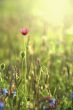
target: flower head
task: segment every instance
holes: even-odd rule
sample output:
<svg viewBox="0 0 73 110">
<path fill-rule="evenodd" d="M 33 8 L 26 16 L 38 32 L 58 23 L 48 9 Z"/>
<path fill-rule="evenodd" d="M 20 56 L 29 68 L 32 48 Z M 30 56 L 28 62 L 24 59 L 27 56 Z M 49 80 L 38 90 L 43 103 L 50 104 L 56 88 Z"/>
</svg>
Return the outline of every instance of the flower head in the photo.
<svg viewBox="0 0 73 110">
<path fill-rule="evenodd" d="M 3 91 L 3 95 L 7 95 L 8 94 L 8 90 L 5 88 L 1 91 Z"/>
<path fill-rule="evenodd" d="M 56 99 L 54 98 L 52 99 L 50 99 L 49 102 L 50 107 L 54 107 L 56 104 Z"/>
<path fill-rule="evenodd" d="M 0 102 L 0 110 L 4 110 L 4 103 L 1 99 Z"/>
<path fill-rule="evenodd" d="M 20 31 L 23 36 L 24 34 L 24 36 L 28 34 L 28 32 L 29 32 L 27 28 L 22 28 Z"/>
<path fill-rule="evenodd" d="M 71 97 L 73 100 L 73 94 L 72 92 Z"/>
</svg>

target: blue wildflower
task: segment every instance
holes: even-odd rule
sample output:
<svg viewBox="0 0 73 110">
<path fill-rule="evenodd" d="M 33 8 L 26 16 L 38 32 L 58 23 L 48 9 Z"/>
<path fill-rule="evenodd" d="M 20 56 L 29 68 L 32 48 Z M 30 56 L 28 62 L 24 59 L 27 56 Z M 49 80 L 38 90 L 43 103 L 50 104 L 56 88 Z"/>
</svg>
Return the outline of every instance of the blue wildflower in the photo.
<svg viewBox="0 0 73 110">
<path fill-rule="evenodd" d="M 4 110 L 4 102 L 2 101 L 0 101 L 0 110 Z"/>
<path fill-rule="evenodd" d="M 52 103 L 52 99 L 51 100 L 50 98 L 49 103 Z"/>
<path fill-rule="evenodd" d="M 3 90 L 3 95 L 7 95 L 8 93 L 8 91 L 5 87 Z"/>
<path fill-rule="evenodd" d="M 73 100 L 73 94 L 72 92 L 71 97 Z"/>
<path fill-rule="evenodd" d="M 54 106 L 56 103 L 56 99 L 54 98 L 50 100 L 49 101 L 50 106 Z"/>
</svg>

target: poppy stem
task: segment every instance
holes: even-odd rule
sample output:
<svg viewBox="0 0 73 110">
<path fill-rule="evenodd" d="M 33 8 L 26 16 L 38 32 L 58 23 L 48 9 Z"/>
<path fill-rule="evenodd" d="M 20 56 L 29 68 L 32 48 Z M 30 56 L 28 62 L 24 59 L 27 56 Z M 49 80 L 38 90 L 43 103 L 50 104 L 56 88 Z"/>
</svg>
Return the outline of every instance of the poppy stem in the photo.
<svg viewBox="0 0 73 110">
<path fill-rule="evenodd" d="M 24 81 L 24 85 L 25 83 L 24 87 L 25 97 L 25 108 L 27 104 L 27 90 L 26 86 L 27 88 L 26 80 L 27 78 L 26 77 L 28 73 L 28 51 L 29 39 L 29 35 L 27 38 L 25 49 L 25 68 Z"/>
</svg>

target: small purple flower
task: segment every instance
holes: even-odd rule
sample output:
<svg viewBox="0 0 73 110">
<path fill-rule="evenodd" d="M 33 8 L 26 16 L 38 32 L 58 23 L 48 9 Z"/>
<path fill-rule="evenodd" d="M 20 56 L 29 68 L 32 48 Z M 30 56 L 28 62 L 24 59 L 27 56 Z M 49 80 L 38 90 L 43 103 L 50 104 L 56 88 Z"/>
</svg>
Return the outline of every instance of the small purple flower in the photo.
<svg viewBox="0 0 73 110">
<path fill-rule="evenodd" d="M 0 102 L 0 110 L 4 110 L 4 103 L 1 99 Z"/>
<path fill-rule="evenodd" d="M 8 94 L 8 90 L 5 88 L 1 91 L 3 91 L 3 95 L 7 95 Z"/>
<path fill-rule="evenodd" d="M 72 92 L 71 97 L 73 100 L 73 94 Z"/>
<path fill-rule="evenodd" d="M 50 106 L 54 106 L 56 103 L 56 99 L 54 98 L 50 100 L 49 101 Z"/>
</svg>

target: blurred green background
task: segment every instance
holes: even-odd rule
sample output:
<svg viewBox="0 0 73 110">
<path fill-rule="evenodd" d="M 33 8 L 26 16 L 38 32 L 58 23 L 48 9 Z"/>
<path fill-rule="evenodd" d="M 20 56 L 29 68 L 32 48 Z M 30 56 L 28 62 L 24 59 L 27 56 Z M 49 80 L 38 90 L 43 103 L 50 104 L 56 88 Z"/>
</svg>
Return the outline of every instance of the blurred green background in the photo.
<svg viewBox="0 0 73 110">
<path fill-rule="evenodd" d="M 69 40 L 72 44 L 73 30 L 73 1 L 71 0 L 0 0 L 0 62 L 4 61 L 6 59 L 10 59 L 12 55 L 17 55 L 19 51 L 21 48 L 21 40 L 20 36 L 21 36 L 20 32 L 19 32 L 22 27 L 28 27 L 30 32 L 30 36 L 33 36 L 33 40 L 36 39 L 38 43 L 39 40 L 40 42 L 41 37 L 44 35 L 50 39 L 56 40 L 54 39 L 66 40 L 68 44 Z"/>
</svg>

